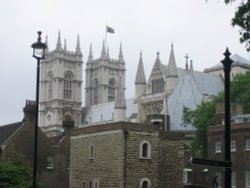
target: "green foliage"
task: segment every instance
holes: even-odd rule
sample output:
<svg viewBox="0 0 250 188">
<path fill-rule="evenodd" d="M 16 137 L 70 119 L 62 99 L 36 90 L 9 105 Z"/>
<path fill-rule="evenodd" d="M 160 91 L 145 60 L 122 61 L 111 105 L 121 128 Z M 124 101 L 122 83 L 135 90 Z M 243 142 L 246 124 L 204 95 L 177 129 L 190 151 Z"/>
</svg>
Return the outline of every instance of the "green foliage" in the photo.
<svg viewBox="0 0 250 188">
<path fill-rule="evenodd" d="M 215 122 L 215 115 L 214 117 L 215 111 L 215 101 L 211 102 L 202 102 L 200 105 L 199 104 L 195 110 L 191 110 L 187 108 L 184 108 L 183 112 L 183 118 L 184 124 L 187 124 L 192 123 L 193 127 L 197 129 L 196 133 L 191 145 L 194 152 L 197 157 L 199 157 L 206 158 L 207 156 L 207 127 L 214 124 Z"/>
<path fill-rule="evenodd" d="M 192 143 L 192 148 L 197 157 L 207 158 L 207 127 L 215 124 L 215 103 L 224 101 L 224 92 L 220 92 L 211 102 L 202 102 L 195 110 L 191 110 L 185 107 L 184 106 L 183 113 L 183 119 L 184 125 L 192 124 L 193 127 L 197 129 L 195 136 Z M 231 83 L 231 87 L 230 91 L 231 97 L 231 102 L 241 104 L 243 107 L 244 113 L 250 113 L 250 72 L 246 72 L 245 74 L 239 74 L 234 77 Z"/>
<path fill-rule="evenodd" d="M 239 74 L 234 77 L 232 82 L 231 85 L 231 101 L 235 103 L 238 103 L 243 105 L 244 113 L 250 113 L 250 72 L 248 71 L 247 73 L 243 74 Z"/>
<path fill-rule="evenodd" d="M 247 51 L 250 51 L 250 13 L 249 15 L 250 9 L 250 1 L 248 0 L 241 0 L 240 3 L 240 4 L 237 9 L 233 18 L 232 19 L 232 25 L 234 26 L 238 26 L 240 29 L 240 42 L 246 44 L 246 47 Z M 225 0 L 226 5 L 227 4 L 232 2 L 236 0 Z"/>
<path fill-rule="evenodd" d="M 1 164 L 0 165 L 0 187 L 3 188 L 31 188 L 32 186 L 32 170 L 30 166 L 25 162 L 24 157 L 20 154 L 15 153 L 5 162 Z M 40 183 L 39 182 L 37 187 L 40 188 L 42 187 Z"/>
</svg>

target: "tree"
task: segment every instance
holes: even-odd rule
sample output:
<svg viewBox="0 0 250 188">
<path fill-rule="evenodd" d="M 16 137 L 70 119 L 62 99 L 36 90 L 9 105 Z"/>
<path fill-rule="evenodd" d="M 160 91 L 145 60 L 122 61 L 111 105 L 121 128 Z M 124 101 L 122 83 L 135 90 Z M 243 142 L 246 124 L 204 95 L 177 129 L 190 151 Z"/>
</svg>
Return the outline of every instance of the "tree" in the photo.
<svg viewBox="0 0 250 188">
<path fill-rule="evenodd" d="M 24 157 L 20 154 L 15 153 L 5 162 L 1 164 L 0 165 L 0 187 L 3 188 L 31 188 L 32 186 L 32 170 L 28 163 L 25 162 Z M 42 187 L 40 183 L 38 183 L 37 187 L 40 188 Z"/>
<path fill-rule="evenodd" d="M 241 0 L 239 6 L 238 6 L 234 16 L 232 19 L 232 25 L 240 27 L 240 42 L 246 44 L 246 47 L 247 51 L 250 51 L 250 1 L 248 0 Z M 226 4 L 232 3 L 233 2 L 237 0 L 224 0 Z"/>
<path fill-rule="evenodd" d="M 217 96 L 210 102 L 203 102 L 194 110 L 189 109 L 184 107 L 183 112 L 183 118 L 184 126 L 191 123 L 193 127 L 197 129 L 196 133 L 191 145 L 195 155 L 198 157 L 207 158 L 207 127 L 215 124 L 215 103 L 224 101 L 224 92 L 222 92 Z M 250 71 L 243 74 L 239 74 L 234 77 L 231 83 L 231 91 L 230 89 L 231 102 L 241 104 L 243 107 L 244 113 L 250 113 Z"/>
</svg>

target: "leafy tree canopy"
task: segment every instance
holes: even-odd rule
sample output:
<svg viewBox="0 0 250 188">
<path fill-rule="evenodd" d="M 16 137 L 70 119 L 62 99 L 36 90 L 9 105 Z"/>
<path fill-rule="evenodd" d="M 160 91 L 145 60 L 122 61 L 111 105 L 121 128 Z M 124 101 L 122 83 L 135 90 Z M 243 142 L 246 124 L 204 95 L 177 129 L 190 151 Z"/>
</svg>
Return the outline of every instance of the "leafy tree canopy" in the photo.
<svg viewBox="0 0 250 188">
<path fill-rule="evenodd" d="M 197 157 L 207 158 L 207 127 L 215 124 L 215 103 L 224 101 L 224 91 L 217 96 L 210 102 L 203 102 L 194 110 L 189 109 L 184 107 L 183 112 L 183 118 L 184 126 L 191 123 L 197 130 L 195 136 L 192 142 L 192 149 Z M 238 103 L 242 105 L 245 113 L 250 113 L 250 72 L 246 72 L 245 74 L 239 74 L 234 77 L 231 83 L 231 91 L 230 89 L 231 101 L 233 103 Z"/>
<path fill-rule="evenodd" d="M 247 51 L 250 51 L 250 1 L 248 0 L 241 0 L 233 18 L 232 19 L 232 25 L 234 26 L 238 26 L 240 29 L 240 42 L 246 44 L 246 47 Z M 226 5 L 227 4 L 235 1 L 237 0 L 225 0 Z"/>
<path fill-rule="evenodd" d="M 32 178 L 33 178 L 32 174 L 32 170 L 30 166 L 25 162 L 24 157 L 20 154 L 15 153 L 5 162 L 1 164 L 0 165 L 0 187 L 3 188 L 31 188 L 32 186 Z M 40 183 L 38 183 L 37 187 L 40 188 L 42 187 Z"/>
</svg>

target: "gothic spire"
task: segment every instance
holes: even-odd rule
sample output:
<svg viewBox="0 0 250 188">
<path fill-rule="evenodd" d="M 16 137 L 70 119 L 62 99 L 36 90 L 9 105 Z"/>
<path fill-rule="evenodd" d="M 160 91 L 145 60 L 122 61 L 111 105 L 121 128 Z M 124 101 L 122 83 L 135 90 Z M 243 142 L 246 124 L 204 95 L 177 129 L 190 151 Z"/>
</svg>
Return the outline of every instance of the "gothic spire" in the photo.
<svg viewBox="0 0 250 188">
<path fill-rule="evenodd" d="M 173 44 L 171 44 L 171 50 L 169 59 L 167 73 L 167 77 L 177 77 L 177 70 L 175 58 L 173 46 Z"/>
<path fill-rule="evenodd" d="M 77 55 L 82 56 L 82 54 L 80 46 L 80 38 L 78 34 L 77 37 L 77 41 L 75 53 Z"/>
<path fill-rule="evenodd" d="M 64 39 L 64 51 L 67 52 L 67 46 L 66 39 Z"/>
<path fill-rule="evenodd" d="M 107 47 L 107 49 L 106 58 L 109 59 L 110 58 L 109 53 L 109 47 Z"/>
<path fill-rule="evenodd" d="M 102 52 L 101 53 L 101 58 L 105 58 L 106 56 L 106 52 L 105 41 L 103 40 Z"/>
<path fill-rule="evenodd" d="M 160 54 L 157 50 L 157 54 L 156 52 L 157 56 L 155 61 L 155 65 L 157 63 L 161 63 L 159 56 Z"/>
<path fill-rule="evenodd" d="M 140 56 L 138 65 L 136 77 L 135 82 L 136 86 L 138 84 L 146 84 L 146 80 L 145 75 L 143 61 L 142 56 L 142 52 L 140 52 Z"/>
<path fill-rule="evenodd" d="M 58 31 L 58 38 L 56 46 L 56 50 L 58 51 L 62 51 L 62 47 L 61 38 L 61 33 L 62 32 Z"/>
<path fill-rule="evenodd" d="M 119 56 L 118 57 L 119 61 L 125 62 L 124 61 L 122 48 L 122 42 L 120 43 Z"/>
<path fill-rule="evenodd" d="M 88 59 L 89 60 L 93 60 L 93 55 L 92 48 L 92 44 L 90 44 L 89 54 Z"/>
<path fill-rule="evenodd" d="M 46 35 L 45 39 L 45 43 L 47 47 L 46 46 L 46 51 L 49 51 L 48 39 L 48 35 Z"/>
</svg>

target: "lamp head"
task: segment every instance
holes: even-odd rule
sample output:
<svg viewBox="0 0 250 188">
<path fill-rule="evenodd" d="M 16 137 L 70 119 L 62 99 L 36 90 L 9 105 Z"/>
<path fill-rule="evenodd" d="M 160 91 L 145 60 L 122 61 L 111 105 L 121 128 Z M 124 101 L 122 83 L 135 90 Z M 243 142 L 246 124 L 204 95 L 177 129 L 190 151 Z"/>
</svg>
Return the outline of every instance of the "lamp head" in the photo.
<svg viewBox="0 0 250 188">
<path fill-rule="evenodd" d="M 41 36 L 42 32 L 40 31 L 37 32 L 38 34 L 37 42 L 33 43 L 31 46 L 33 49 L 33 57 L 37 59 L 45 59 L 45 50 L 47 47 L 46 43 L 43 43 L 41 40 Z"/>
</svg>

